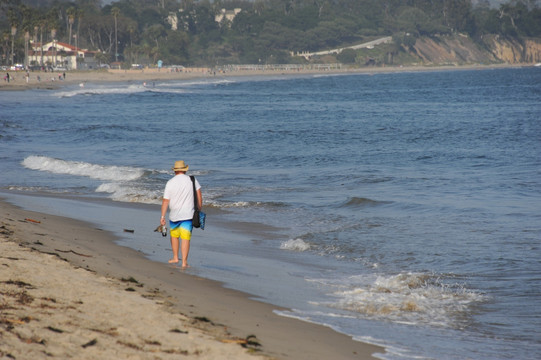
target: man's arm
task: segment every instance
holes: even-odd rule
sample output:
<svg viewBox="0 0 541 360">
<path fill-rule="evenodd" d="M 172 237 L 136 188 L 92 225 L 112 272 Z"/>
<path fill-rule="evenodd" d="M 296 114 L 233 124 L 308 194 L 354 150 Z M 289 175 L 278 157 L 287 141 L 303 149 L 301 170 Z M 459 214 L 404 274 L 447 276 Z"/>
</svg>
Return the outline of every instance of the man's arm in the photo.
<svg viewBox="0 0 541 360">
<path fill-rule="evenodd" d="M 166 215 L 170 200 L 165 198 L 162 200 L 161 213 L 160 225 L 165 225 L 166 221 L 165 220 L 165 215 Z"/>
<path fill-rule="evenodd" d="M 202 208 L 202 201 L 203 203 L 202 197 L 202 193 L 200 188 L 198 191 L 197 189 L 197 195 L 198 207 L 200 211 Z"/>
</svg>

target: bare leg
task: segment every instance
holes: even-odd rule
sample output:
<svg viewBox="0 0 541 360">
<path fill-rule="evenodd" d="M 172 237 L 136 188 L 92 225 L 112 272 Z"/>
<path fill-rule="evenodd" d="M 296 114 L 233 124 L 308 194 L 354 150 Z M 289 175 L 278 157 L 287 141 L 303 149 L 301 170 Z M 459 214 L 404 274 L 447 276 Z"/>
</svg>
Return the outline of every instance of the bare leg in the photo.
<svg viewBox="0 0 541 360">
<path fill-rule="evenodd" d="M 190 248 L 190 240 L 182 239 L 181 238 L 182 246 L 182 267 L 184 268 L 189 267 L 187 261 Z"/>
<path fill-rule="evenodd" d="M 173 237 L 171 235 L 171 243 L 173 255 L 173 258 L 168 261 L 170 263 L 178 263 L 179 261 L 178 255 L 179 253 L 179 238 Z"/>
</svg>

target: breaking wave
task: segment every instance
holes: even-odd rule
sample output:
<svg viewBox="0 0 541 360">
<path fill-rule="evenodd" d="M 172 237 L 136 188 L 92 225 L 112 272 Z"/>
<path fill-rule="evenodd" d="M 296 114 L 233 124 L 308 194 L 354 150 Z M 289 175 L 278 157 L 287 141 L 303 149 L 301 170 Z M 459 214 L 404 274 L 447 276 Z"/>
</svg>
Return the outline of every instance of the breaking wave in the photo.
<svg viewBox="0 0 541 360">
<path fill-rule="evenodd" d="M 116 86 L 114 87 L 94 86 L 94 87 L 81 83 L 80 88 L 73 90 L 61 91 L 54 93 L 54 96 L 61 98 L 65 98 L 77 96 L 103 95 L 122 94 L 131 94 L 144 92 L 148 90 L 145 86 L 141 85 L 128 85 L 120 87 Z"/>
<path fill-rule="evenodd" d="M 332 308 L 350 311 L 366 317 L 406 324 L 423 324 L 440 327 L 463 328 L 468 325 L 472 306 L 484 300 L 483 296 L 473 291 L 467 290 L 462 284 L 447 284 L 441 276 L 422 273 L 403 273 L 395 275 L 384 275 L 354 276 L 344 280 L 342 284 L 336 284 L 336 280 L 311 280 L 311 281 L 323 283 L 332 287 L 339 287 L 330 294 L 337 301 L 319 304 Z"/>
<path fill-rule="evenodd" d="M 94 191 L 111 194 L 110 198 L 115 201 L 126 202 L 152 204 L 160 204 L 162 200 L 162 189 L 158 189 L 154 190 L 145 188 L 136 184 L 126 183 L 103 183 Z"/>
<path fill-rule="evenodd" d="M 63 160 L 44 156 L 29 156 L 22 161 L 22 165 L 30 170 L 44 171 L 56 174 L 79 176 L 97 180 L 104 181 L 96 189 L 87 189 L 87 191 L 91 191 L 110 194 L 109 198 L 115 201 L 154 204 L 160 203 L 163 189 L 152 185 L 152 179 L 148 179 L 148 174 L 160 175 L 160 171 L 154 171 L 131 167 L 93 164 L 84 162 Z"/>
<path fill-rule="evenodd" d="M 138 168 L 118 166 L 111 166 L 94 164 L 83 162 L 62 160 L 44 156 L 33 156 L 26 157 L 22 162 L 22 165 L 27 168 L 33 170 L 45 171 L 57 174 L 62 174 L 82 176 L 88 177 L 94 179 L 109 181 L 127 181 L 139 179 L 144 175 L 145 170 Z"/>
<path fill-rule="evenodd" d="M 281 243 L 280 248 L 280 249 L 284 250 L 297 251 L 301 252 L 306 251 L 311 249 L 311 245 L 305 242 L 301 239 L 291 239 Z"/>
</svg>

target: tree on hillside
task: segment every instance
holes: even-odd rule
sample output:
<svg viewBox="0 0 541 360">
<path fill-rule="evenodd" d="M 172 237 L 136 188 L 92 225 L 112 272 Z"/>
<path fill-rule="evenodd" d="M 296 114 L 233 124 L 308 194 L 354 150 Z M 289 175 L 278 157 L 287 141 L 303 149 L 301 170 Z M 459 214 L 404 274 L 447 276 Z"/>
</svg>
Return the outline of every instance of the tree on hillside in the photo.
<svg viewBox="0 0 541 360">
<path fill-rule="evenodd" d="M 116 7 L 113 7 L 111 10 L 111 15 L 112 15 L 114 19 L 115 37 L 115 61 L 118 61 L 118 17 L 120 14 L 120 9 Z"/>
<path fill-rule="evenodd" d="M 471 20 L 471 10 L 472 12 L 471 0 L 443 0 L 443 14 L 444 24 L 453 32 L 458 32 L 466 29 L 468 25 Z"/>
<path fill-rule="evenodd" d="M 54 39 L 71 44 L 76 38 L 77 46 L 103 52 L 112 60 L 145 59 L 151 63 L 158 56 L 167 63 L 206 64 L 212 65 L 225 62 L 269 62 L 292 61 L 289 52 L 328 50 L 391 35 L 412 45 L 419 36 L 433 37 L 445 34 L 467 33 L 479 41 L 486 34 L 498 34 L 517 38 L 541 36 L 541 12 L 539 0 L 511 0 L 498 7 L 488 1 L 477 1 L 474 8 L 470 0 L 211 0 L 116 0 L 100 8 L 100 0 L 46 0 L 40 1 L 0 0 L 0 39 L 4 63 L 11 58 L 11 44 L 14 49 L 14 58 L 23 58 L 24 38 L 27 31 L 33 33 L 36 41 L 45 42 L 53 40 L 51 30 L 56 30 Z M 231 22 L 220 24 L 214 18 L 223 9 L 231 10 L 236 8 L 242 9 Z M 384 51 L 394 53 L 409 46 L 402 42 Z M 169 16 L 178 19 L 178 30 L 172 30 L 168 21 Z M 12 24 L 17 30 L 11 35 Z"/>
</svg>

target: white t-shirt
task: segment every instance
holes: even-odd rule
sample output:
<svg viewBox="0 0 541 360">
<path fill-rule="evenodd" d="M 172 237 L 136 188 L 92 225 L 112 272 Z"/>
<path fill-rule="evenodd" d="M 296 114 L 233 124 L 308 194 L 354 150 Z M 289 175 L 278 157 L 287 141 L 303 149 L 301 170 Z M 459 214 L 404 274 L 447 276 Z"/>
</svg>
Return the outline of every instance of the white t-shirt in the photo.
<svg viewBox="0 0 541 360">
<path fill-rule="evenodd" d="M 194 208 L 194 198 L 192 182 L 189 176 L 183 173 L 176 175 L 168 181 L 165 187 L 163 198 L 170 200 L 169 207 L 170 210 L 169 215 L 169 219 L 172 221 L 191 220 L 193 218 Z M 201 187 L 196 178 L 195 181 L 196 191 L 200 189 Z"/>
</svg>

